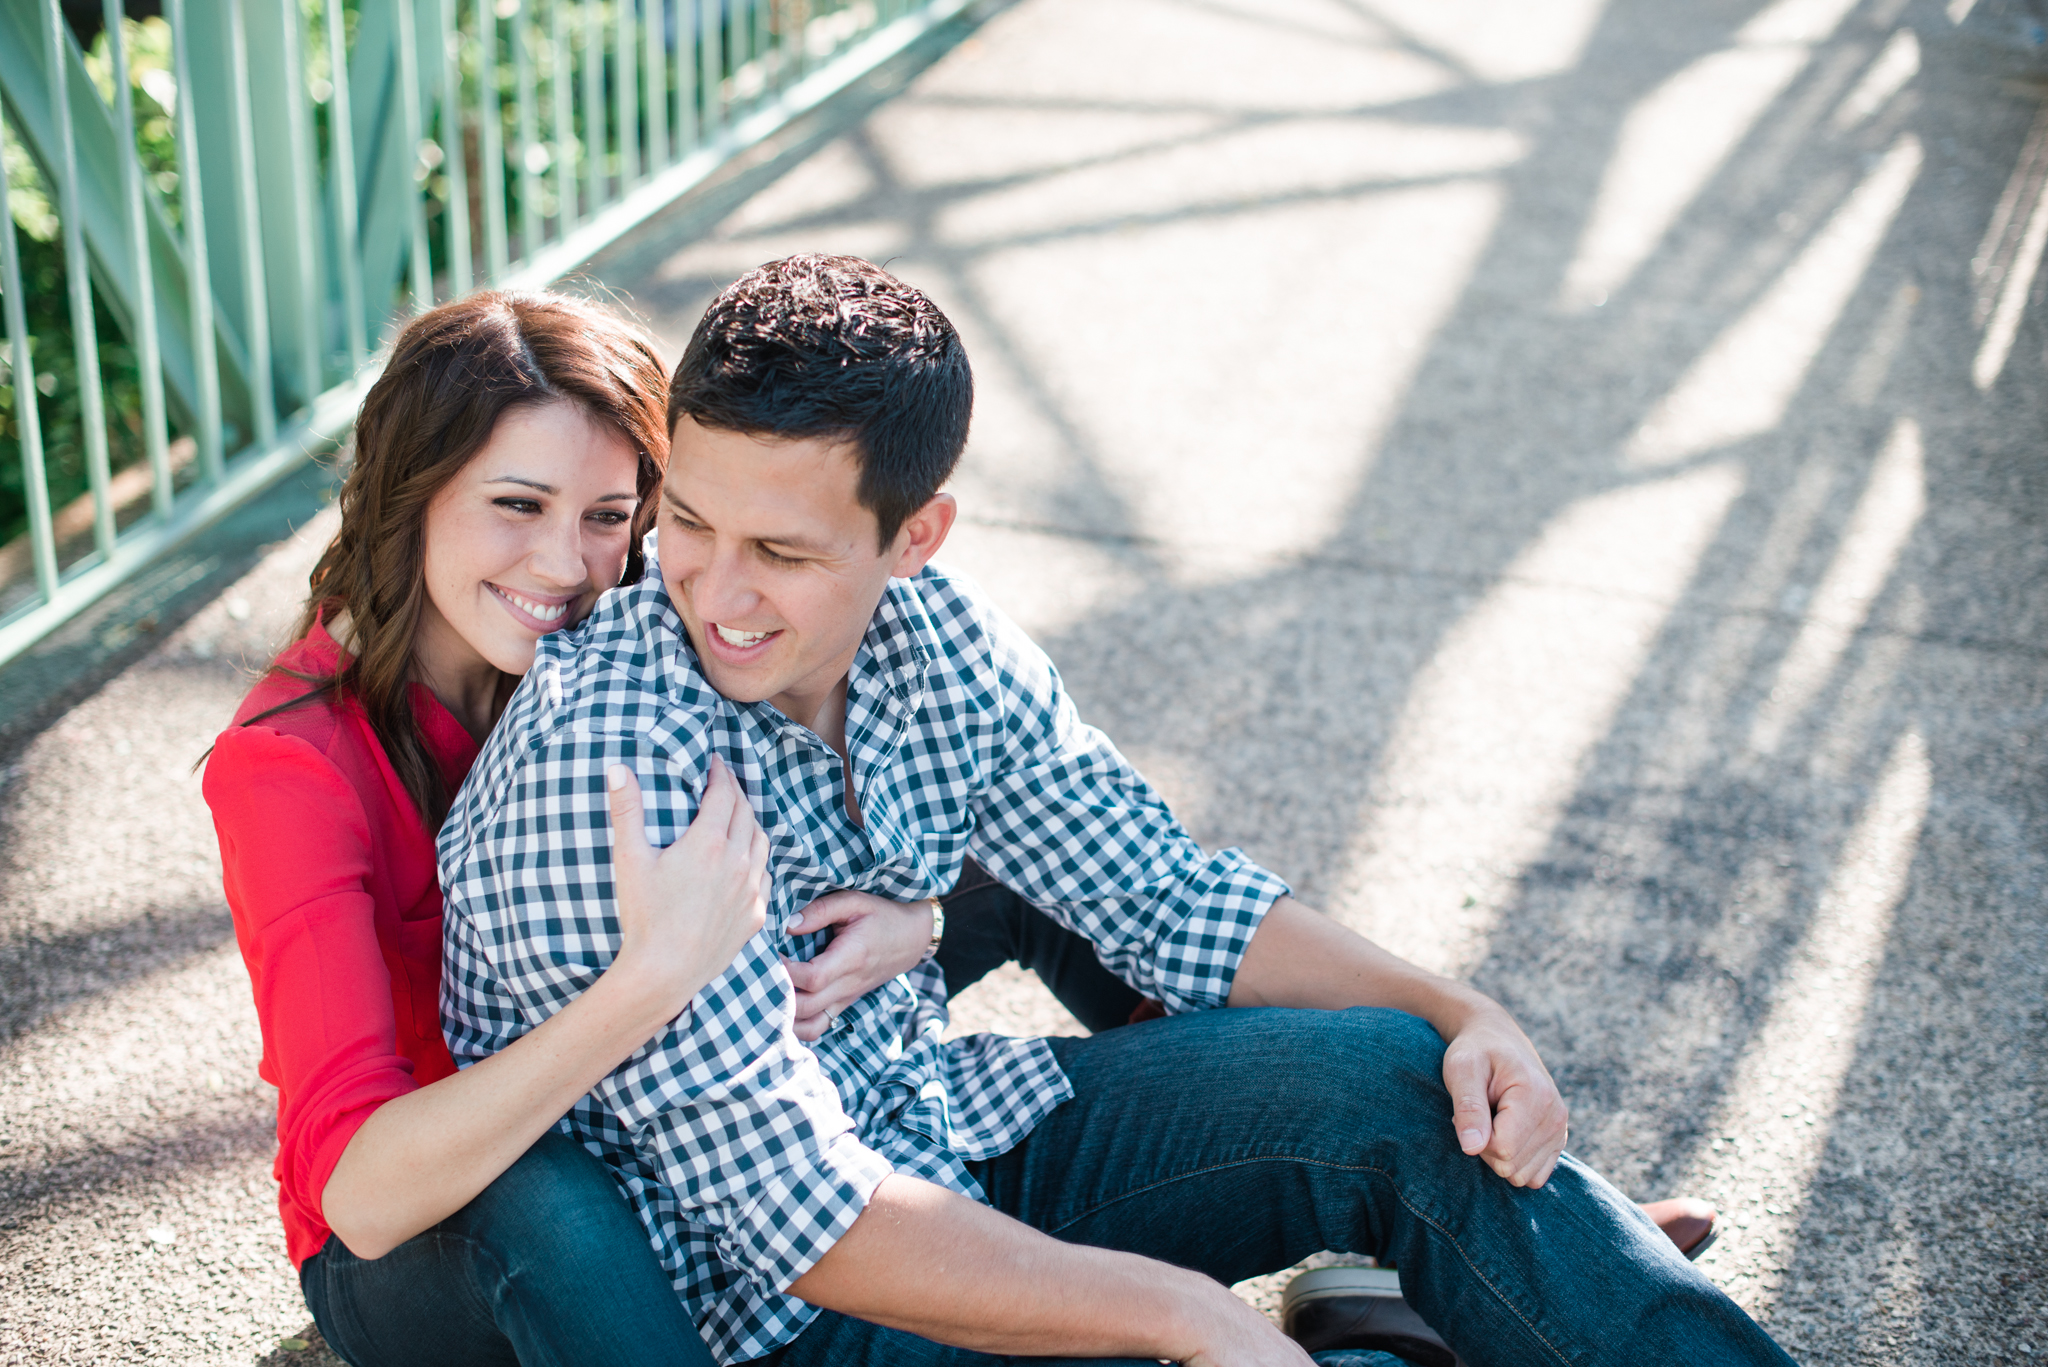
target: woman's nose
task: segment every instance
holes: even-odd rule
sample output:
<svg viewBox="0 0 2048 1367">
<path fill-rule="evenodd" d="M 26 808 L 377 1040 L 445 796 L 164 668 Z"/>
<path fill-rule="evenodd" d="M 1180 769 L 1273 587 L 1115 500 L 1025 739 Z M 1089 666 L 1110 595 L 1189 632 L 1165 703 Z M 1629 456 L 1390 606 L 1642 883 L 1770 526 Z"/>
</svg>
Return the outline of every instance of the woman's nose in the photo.
<svg viewBox="0 0 2048 1367">
<path fill-rule="evenodd" d="M 581 537 L 581 519 L 548 527 L 531 548 L 528 563 L 529 571 L 551 588 L 567 591 L 581 588 L 588 577 Z"/>
</svg>

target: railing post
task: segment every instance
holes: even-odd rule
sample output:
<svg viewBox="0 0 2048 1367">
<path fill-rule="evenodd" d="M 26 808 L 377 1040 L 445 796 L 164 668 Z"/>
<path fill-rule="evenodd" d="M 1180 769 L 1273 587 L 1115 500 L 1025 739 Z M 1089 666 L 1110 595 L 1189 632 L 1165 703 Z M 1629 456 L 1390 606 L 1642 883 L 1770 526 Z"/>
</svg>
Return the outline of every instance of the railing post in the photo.
<svg viewBox="0 0 2048 1367">
<path fill-rule="evenodd" d="M 511 44 L 514 60 L 519 143 L 518 170 L 520 193 L 520 255 L 523 259 L 535 252 L 542 243 L 542 217 L 540 211 L 540 176 L 534 163 L 540 151 L 536 103 L 537 67 L 529 47 L 534 28 L 529 0 L 521 0 L 511 20 Z"/>
<path fill-rule="evenodd" d="M 696 36 L 698 29 L 695 7 L 698 0 L 675 0 L 676 61 L 676 134 L 678 159 L 696 146 L 700 140 L 700 124 L 697 103 L 697 75 Z"/>
<path fill-rule="evenodd" d="M 498 34 L 494 0 L 477 0 L 475 8 L 477 33 L 480 140 L 486 283 L 494 283 L 508 268 L 507 226 L 501 108 L 497 83 Z"/>
<path fill-rule="evenodd" d="M 558 206 L 557 217 L 557 238 L 564 238 L 574 229 L 579 219 L 577 182 L 574 170 L 574 148 L 578 145 L 573 117 L 574 73 L 569 29 L 565 19 L 566 0 L 550 0 L 550 14 L 552 49 L 551 100 L 553 107 L 555 162 Z"/>
<path fill-rule="evenodd" d="M 167 11 L 173 34 L 175 77 L 180 94 L 176 109 L 184 255 L 191 306 L 190 327 L 194 360 L 200 470 L 207 484 L 217 484 L 224 475 L 223 429 L 219 366 L 215 337 L 214 301 L 207 244 L 199 130 L 194 100 L 182 95 L 193 90 L 189 55 L 190 33 L 185 12 L 185 0 L 168 0 Z"/>
<path fill-rule="evenodd" d="M 584 27 L 582 83 L 583 143 L 589 209 L 593 214 L 608 201 L 605 161 L 608 150 L 603 92 L 605 51 L 601 5 L 585 0 L 583 7 Z"/>
<path fill-rule="evenodd" d="M 439 129 L 441 137 L 442 162 L 447 178 L 446 231 L 451 298 L 459 298 L 469 293 L 473 285 L 466 151 L 460 94 L 461 85 L 459 17 L 455 11 L 456 0 L 428 0 L 438 6 L 437 38 L 441 56 L 441 95 Z"/>
<path fill-rule="evenodd" d="M 363 366 L 367 350 L 366 326 L 359 241 L 359 224 L 352 102 L 342 0 L 323 0 L 333 90 L 329 107 L 331 191 L 349 368 L 351 376 Z"/>
<path fill-rule="evenodd" d="M 637 39 L 638 25 L 634 12 L 634 0 L 615 0 L 614 18 L 613 67 L 619 154 L 618 184 L 621 195 L 638 182 L 640 175 L 638 123 Z"/>
<path fill-rule="evenodd" d="M 653 174 L 666 167 L 670 161 L 668 120 L 669 116 L 665 77 L 666 64 L 665 43 L 666 32 L 665 15 L 667 0 L 644 0 L 643 60 L 645 89 L 644 100 L 647 116 L 646 164 L 648 173 Z"/>
<path fill-rule="evenodd" d="M 174 492 L 168 454 L 164 389 L 156 316 L 156 296 L 139 157 L 135 145 L 133 101 L 120 0 L 102 0 L 111 70 L 127 223 L 136 281 L 132 318 L 139 371 L 144 446 L 152 475 L 153 508 L 159 517 L 170 516 Z"/>
<path fill-rule="evenodd" d="M 56 591 L 58 575 L 51 510 L 40 425 L 39 394 L 27 326 L 16 226 L 12 218 L 5 168 L 0 168 L 0 299 L 9 340 L 16 420 L 19 428 L 24 494 L 29 516 L 32 557 L 37 588 L 47 603 Z"/>
<path fill-rule="evenodd" d="M 722 80 L 722 29 L 719 13 L 720 0 L 694 0 L 698 7 L 699 29 L 700 87 L 702 103 L 701 136 L 706 143 L 714 140 L 723 129 L 726 122 Z"/>
<path fill-rule="evenodd" d="M 405 147 L 409 150 L 412 186 L 407 197 L 407 216 L 410 240 L 409 261 L 413 310 L 418 313 L 434 306 L 434 295 L 430 251 L 423 204 L 422 137 L 417 39 L 412 0 L 393 0 L 401 102 L 401 129 Z"/>
<path fill-rule="evenodd" d="M 77 181 L 78 171 L 64 48 L 68 36 L 58 0 L 45 0 L 44 17 L 47 33 L 46 53 L 57 134 L 57 178 L 66 275 L 88 479 L 94 503 L 93 531 L 96 548 L 103 557 L 111 554 L 116 530 L 110 492 L 110 463 L 89 267 Z"/>
<path fill-rule="evenodd" d="M 229 98 L 235 159 L 235 201 L 239 218 L 249 385 L 256 441 L 265 448 L 275 441 L 277 420 L 269 325 L 269 309 L 254 148 L 253 120 L 249 96 L 249 69 L 242 0 L 225 0 L 230 56 Z"/>
</svg>

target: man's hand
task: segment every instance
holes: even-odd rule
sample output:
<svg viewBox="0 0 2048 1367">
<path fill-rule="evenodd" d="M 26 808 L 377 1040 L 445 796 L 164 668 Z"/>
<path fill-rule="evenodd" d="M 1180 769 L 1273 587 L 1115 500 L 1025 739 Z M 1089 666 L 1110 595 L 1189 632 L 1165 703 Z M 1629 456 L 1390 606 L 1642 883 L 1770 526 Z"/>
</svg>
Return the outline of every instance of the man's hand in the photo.
<svg viewBox="0 0 2048 1367">
<path fill-rule="evenodd" d="M 1568 1138 L 1567 1108 L 1532 1043 L 1502 1008 L 1487 1002 L 1449 1042 L 1442 1067 L 1443 1080 L 1454 1102 L 1453 1122 L 1462 1152 L 1483 1158 L 1496 1173 L 1516 1186 L 1540 1188 L 1548 1179 Z"/>
<path fill-rule="evenodd" d="M 1501 1006 L 1469 986 L 1424 971 L 1286 896 L 1271 907 L 1240 962 L 1229 999 L 1230 1005 L 1338 1009 L 1355 1006 L 1387 1007 L 1425 1018 L 1448 1044 L 1441 1074 L 1454 1103 L 1454 1126 L 1463 1152 L 1482 1157 L 1497 1174 L 1518 1186 L 1539 1187 L 1548 1179 L 1566 1140 L 1567 1110 L 1534 1046 Z"/>
<path fill-rule="evenodd" d="M 826 1031 L 829 1016 L 836 1016 L 860 997 L 920 962 L 930 944 L 933 917 L 928 901 L 904 904 L 856 891 L 838 891 L 812 901 L 789 927 L 791 933 L 810 934 L 829 926 L 838 926 L 828 946 L 810 961 L 783 960 L 796 989 L 794 1031 L 801 1040 L 814 1041 Z"/>
</svg>

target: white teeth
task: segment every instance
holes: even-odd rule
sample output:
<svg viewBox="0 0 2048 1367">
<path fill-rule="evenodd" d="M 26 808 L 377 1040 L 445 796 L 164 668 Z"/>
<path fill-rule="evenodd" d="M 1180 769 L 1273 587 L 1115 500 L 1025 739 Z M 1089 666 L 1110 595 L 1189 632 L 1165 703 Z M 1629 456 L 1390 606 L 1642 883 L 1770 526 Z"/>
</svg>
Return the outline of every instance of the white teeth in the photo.
<svg viewBox="0 0 2048 1367">
<path fill-rule="evenodd" d="M 549 622 L 559 619 L 566 611 L 569 604 L 565 603 L 550 605 L 533 602 L 509 591 L 501 590 L 505 597 L 517 607 L 539 620 Z"/>
<path fill-rule="evenodd" d="M 730 645 L 743 648 L 752 646 L 766 639 L 773 632 L 748 632 L 731 629 L 721 624 L 714 624 L 715 629 L 721 639 Z"/>
</svg>

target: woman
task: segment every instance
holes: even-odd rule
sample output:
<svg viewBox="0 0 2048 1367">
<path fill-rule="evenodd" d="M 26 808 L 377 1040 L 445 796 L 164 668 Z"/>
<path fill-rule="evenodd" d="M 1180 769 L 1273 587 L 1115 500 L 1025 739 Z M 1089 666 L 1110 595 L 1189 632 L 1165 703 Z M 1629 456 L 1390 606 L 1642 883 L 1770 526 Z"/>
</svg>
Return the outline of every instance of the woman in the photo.
<svg viewBox="0 0 2048 1367">
<path fill-rule="evenodd" d="M 362 408 L 339 532 L 315 568 L 298 638 L 252 691 L 210 755 L 203 789 L 215 818 L 239 944 L 251 973 L 264 1041 L 262 1075 L 279 1088 L 277 1176 L 288 1247 L 316 1322 L 332 1347 L 353 1364 L 624 1361 L 702 1365 L 710 1361 L 639 1224 L 602 1162 L 552 1129 L 572 1103 L 681 1011 L 763 923 L 766 843 L 730 774 L 714 773 L 699 817 L 679 842 L 657 858 L 639 828 L 637 790 L 617 791 L 621 950 L 592 989 L 503 1053 L 458 1074 L 439 1031 L 441 908 L 432 841 L 442 815 L 543 634 L 579 622 L 601 591 L 640 571 L 638 550 L 667 456 L 664 365 L 646 334 L 600 309 L 566 297 L 493 293 L 474 296 L 416 318 Z"/>
</svg>

